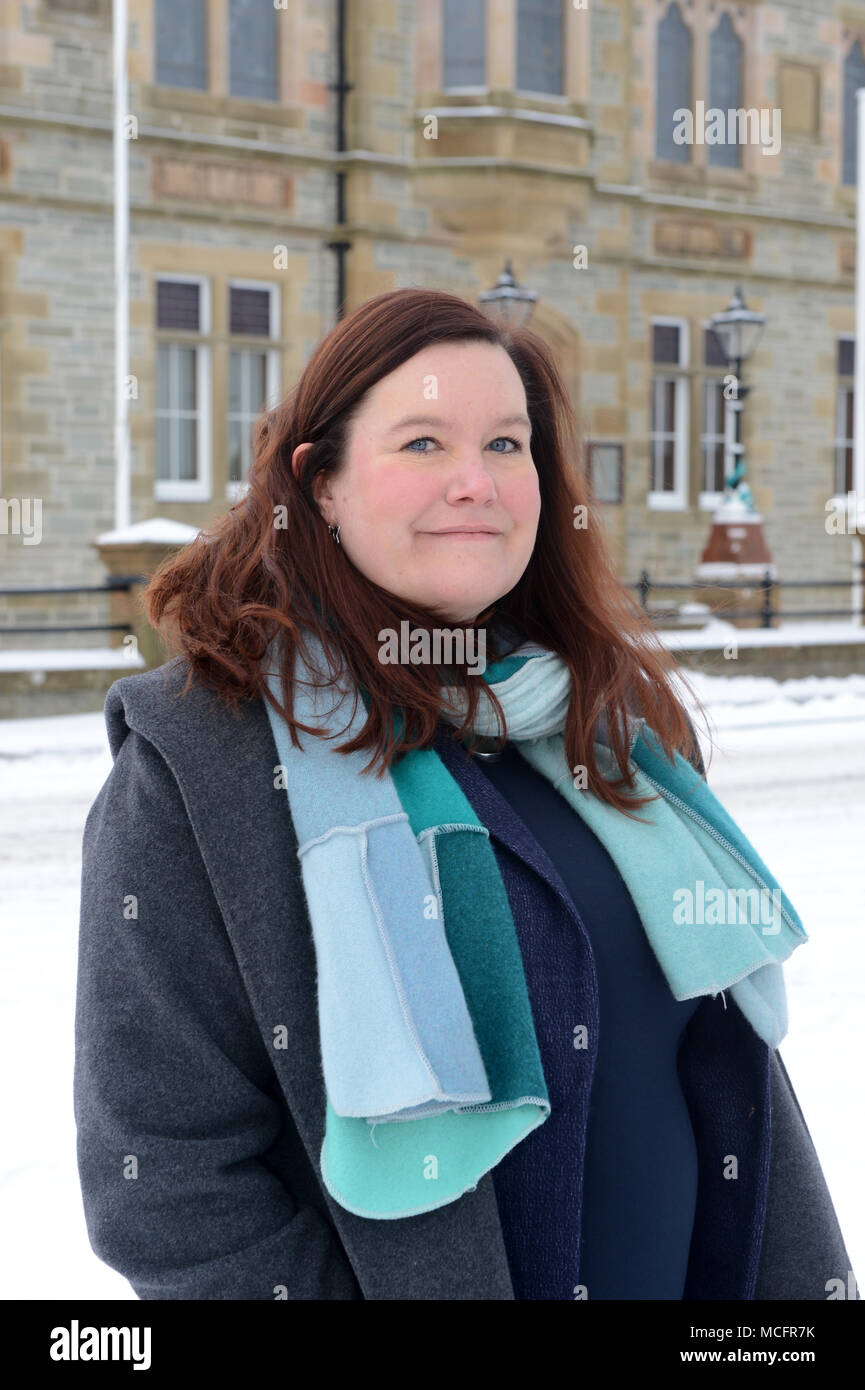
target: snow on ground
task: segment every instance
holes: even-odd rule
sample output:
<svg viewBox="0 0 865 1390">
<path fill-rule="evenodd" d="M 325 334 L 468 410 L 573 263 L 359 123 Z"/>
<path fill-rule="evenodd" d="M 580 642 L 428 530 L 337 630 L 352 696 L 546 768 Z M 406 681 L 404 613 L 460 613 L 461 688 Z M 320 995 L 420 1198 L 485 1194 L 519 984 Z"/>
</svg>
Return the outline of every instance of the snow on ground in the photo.
<svg viewBox="0 0 865 1390">
<path fill-rule="evenodd" d="M 860 1286 L 865 1280 L 865 1218 L 859 1160 L 863 1145 L 862 1062 L 865 1040 L 865 927 L 863 908 L 865 825 L 865 676 L 779 682 L 755 677 L 709 677 L 694 673 L 689 677 L 713 722 L 714 747 L 705 739 L 710 783 L 795 903 L 810 937 L 785 964 L 791 1028 L 780 1049 L 818 1151 Z M 87 811 L 112 766 L 101 713 L 0 722 L 0 868 L 5 971 L 0 991 L 0 1052 L 4 1090 L 4 1145 L 0 1158 L 0 1228 L 5 1233 L 0 1299 L 135 1299 L 128 1282 L 95 1258 L 87 1239 L 77 1175 L 72 1097 L 73 1041 L 81 835 Z"/>
<path fill-rule="evenodd" d="M 712 618 L 700 628 L 662 629 L 659 634 L 669 648 L 679 650 L 711 649 L 724 647 L 735 640 L 736 647 L 796 646 L 865 644 L 865 627 L 849 619 L 845 621 L 814 620 L 810 621 L 779 621 L 771 628 L 739 628 L 723 619 Z"/>
<path fill-rule="evenodd" d="M 126 674 L 133 674 L 136 668 L 144 668 L 145 660 L 134 647 L 125 646 L 112 648 L 25 649 L 0 651 L 0 671 L 11 672 L 32 672 L 36 677 L 41 672 L 67 670 L 113 669 Z"/>
<path fill-rule="evenodd" d="M 865 1112 L 860 1072 L 865 1049 L 865 677 L 811 678 L 780 683 L 764 678 L 720 678 L 691 673 L 691 685 L 709 711 L 712 739 L 701 737 L 710 786 L 736 819 L 796 907 L 810 938 L 785 963 L 790 1029 L 779 1050 L 797 1094 L 833 1198 L 860 1290 L 865 1282 L 865 1216 L 859 1158 L 865 1138 Z"/>
</svg>

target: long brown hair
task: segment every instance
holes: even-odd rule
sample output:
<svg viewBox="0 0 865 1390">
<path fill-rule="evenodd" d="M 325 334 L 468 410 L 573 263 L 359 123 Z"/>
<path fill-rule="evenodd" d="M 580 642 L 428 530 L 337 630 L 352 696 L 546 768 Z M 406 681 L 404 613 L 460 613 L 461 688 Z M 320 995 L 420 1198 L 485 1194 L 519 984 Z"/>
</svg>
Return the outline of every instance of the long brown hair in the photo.
<svg viewBox="0 0 865 1390">
<path fill-rule="evenodd" d="M 498 344 L 508 353 L 524 384 L 531 427 L 531 452 L 539 477 L 541 508 L 536 542 L 528 566 L 515 587 L 463 629 L 482 626 L 492 617 L 493 646 L 502 623 L 559 654 L 572 674 L 573 690 L 564 733 L 569 768 L 585 767 L 587 786 L 622 811 L 644 803 L 635 797 L 628 765 L 630 716 L 644 717 L 670 758 L 674 748 L 693 758 L 697 741 L 671 679 L 676 664 L 659 640 L 650 621 L 616 576 L 586 474 L 576 416 L 549 346 L 533 331 L 500 329 L 477 307 L 447 292 L 411 287 L 374 296 L 334 327 L 321 341 L 288 397 L 256 421 L 248 490 L 221 518 L 157 570 L 145 591 L 148 619 L 191 665 L 186 690 L 194 674 L 231 704 L 255 696 L 270 700 L 287 720 L 297 747 L 297 729 L 318 733 L 294 718 L 293 662 L 302 627 L 310 629 L 323 645 L 333 677 L 346 671 L 365 695 L 369 713 L 362 729 L 343 750 L 370 749 L 379 774 L 411 748 L 431 747 L 442 709 L 441 683 L 458 687 L 467 703 L 457 738 L 468 736 L 483 686 L 464 666 L 450 667 L 447 682 L 433 664 L 381 664 L 380 631 L 441 626 L 441 614 L 391 593 L 366 577 L 334 542 L 315 500 L 314 483 L 320 473 L 338 474 L 344 462 L 348 424 L 371 386 L 430 344 L 459 341 Z M 271 641 L 281 629 L 281 702 L 274 699 L 259 668 Z M 601 774 L 593 753 L 600 720 L 623 775 L 612 783 Z M 291 456 L 301 442 L 312 442 L 295 477 Z M 489 693 L 504 737 L 507 731 L 500 703 Z"/>
</svg>

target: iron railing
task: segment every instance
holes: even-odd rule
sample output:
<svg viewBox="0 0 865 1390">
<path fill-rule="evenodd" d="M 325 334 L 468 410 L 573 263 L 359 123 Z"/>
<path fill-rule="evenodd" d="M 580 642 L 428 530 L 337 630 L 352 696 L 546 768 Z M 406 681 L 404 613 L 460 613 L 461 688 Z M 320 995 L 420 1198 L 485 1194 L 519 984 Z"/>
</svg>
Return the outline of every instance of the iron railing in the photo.
<svg viewBox="0 0 865 1390">
<path fill-rule="evenodd" d="M 776 619 L 829 617 L 850 618 L 862 615 L 862 607 L 836 608 L 779 609 L 776 605 L 776 597 L 785 590 L 851 588 L 851 579 L 823 580 L 787 580 L 775 578 L 768 569 L 762 577 L 751 582 L 739 580 L 667 581 L 654 579 L 643 569 L 638 581 L 627 586 L 639 594 L 641 604 L 648 612 L 650 597 L 657 591 L 679 591 L 697 593 L 702 590 L 723 589 L 741 591 L 747 588 L 759 591 L 761 600 L 759 608 L 735 609 L 719 606 L 712 608 L 713 614 L 730 620 L 759 619 L 762 628 L 772 628 Z M 142 576 L 109 576 L 103 583 L 94 585 L 49 585 L 34 587 L 0 587 L 0 598 L 93 594 L 128 592 L 136 584 L 143 582 Z M 0 625 L 0 634 L 46 634 L 96 632 L 129 632 L 129 623 L 85 624 L 69 624 L 45 626 Z M 653 619 L 678 617 L 677 609 L 673 608 L 666 612 L 655 609 L 652 614 Z M 865 586 L 865 560 L 858 564 L 862 577 L 859 582 Z"/>
<path fill-rule="evenodd" d="M 107 595 L 118 592 L 128 592 L 135 584 L 143 582 L 140 576 L 108 576 L 104 583 L 93 585 L 48 585 L 33 587 L 0 587 L 0 598 L 93 594 Z M 69 623 L 57 626 L 38 626 L 12 625 L 0 626 L 0 634 L 10 635 L 25 634 L 47 634 L 93 632 L 130 632 L 130 625 L 122 623 L 84 624 Z"/>
<path fill-rule="evenodd" d="M 778 579 L 767 569 L 761 578 L 749 582 L 745 580 L 669 581 L 654 580 L 644 569 L 638 581 L 628 586 L 639 593 L 642 606 L 648 611 L 650 595 L 656 590 L 697 592 L 701 590 L 726 589 L 741 591 L 748 589 L 757 590 L 761 597 L 760 608 L 744 609 L 732 609 L 717 605 L 711 609 L 714 616 L 735 620 L 760 618 L 760 627 L 772 628 L 775 619 L 831 617 L 850 618 L 862 615 L 862 606 L 839 608 L 778 609 L 775 600 L 781 591 L 811 589 L 819 590 L 835 588 L 850 590 L 853 585 L 850 578 L 834 580 L 790 580 Z M 666 613 L 656 610 L 652 614 L 653 619 L 679 616 L 675 608 Z M 858 584 L 865 580 L 865 560 L 857 565 L 861 575 Z"/>
</svg>

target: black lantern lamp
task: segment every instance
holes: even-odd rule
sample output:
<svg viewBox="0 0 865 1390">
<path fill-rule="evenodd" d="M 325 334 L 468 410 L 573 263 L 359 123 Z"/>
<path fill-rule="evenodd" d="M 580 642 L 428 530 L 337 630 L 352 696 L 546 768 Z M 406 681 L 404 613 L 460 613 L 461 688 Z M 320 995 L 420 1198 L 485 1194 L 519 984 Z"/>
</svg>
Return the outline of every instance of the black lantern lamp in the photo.
<svg viewBox="0 0 865 1390">
<path fill-rule="evenodd" d="M 510 261 L 508 260 L 493 289 L 478 294 L 478 302 L 489 315 L 498 320 L 501 326 L 508 328 L 520 328 L 525 326 L 531 317 L 538 297 L 536 293 L 519 286 L 514 277 Z"/>
</svg>

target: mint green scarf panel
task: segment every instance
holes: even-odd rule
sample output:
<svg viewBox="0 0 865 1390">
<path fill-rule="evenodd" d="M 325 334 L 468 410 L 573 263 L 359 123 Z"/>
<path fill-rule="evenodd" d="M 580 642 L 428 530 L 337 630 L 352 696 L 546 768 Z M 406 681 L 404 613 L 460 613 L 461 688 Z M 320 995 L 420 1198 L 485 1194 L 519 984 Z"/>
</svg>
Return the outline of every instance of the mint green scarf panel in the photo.
<svg viewBox="0 0 865 1390">
<path fill-rule="evenodd" d="M 321 1155 L 322 1178 L 330 1194 L 346 1209 L 366 1218 L 391 1219 L 414 1215 L 440 1207 L 475 1189 L 480 1178 L 548 1117 L 549 1109 L 533 1104 L 480 1113 L 462 1109 L 426 1118 L 368 1124 L 364 1119 L 338 1117 L 327 1099 L 326 1136 Z"/>
<path fill-rule="evenodd" d="M 489 1084 L 491 1101 L 425 1117 L 376 1123 L 336 1114 L 328 1099 L 325 1138 L 321 1155 L 322 1177 L 331 1194 L 348 1210 L 379 1219 L 397 1218 L 442 1206 L 470 1190 L 506 1153 L 549 1116 L 550 1107 L 516 930 L 490 838 L 460 787 L 433 750 L 412 750 L 391 767 L 391 776 L 416 838 L 429 847 L 432 875 L 444 913 L 444 930 L 461 982 Z"/>
</svg>

